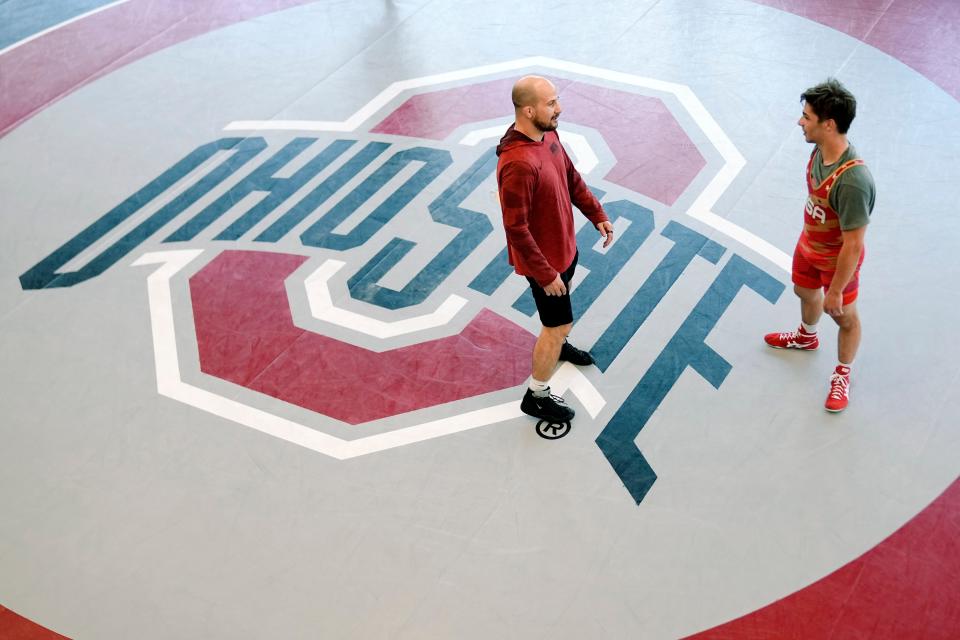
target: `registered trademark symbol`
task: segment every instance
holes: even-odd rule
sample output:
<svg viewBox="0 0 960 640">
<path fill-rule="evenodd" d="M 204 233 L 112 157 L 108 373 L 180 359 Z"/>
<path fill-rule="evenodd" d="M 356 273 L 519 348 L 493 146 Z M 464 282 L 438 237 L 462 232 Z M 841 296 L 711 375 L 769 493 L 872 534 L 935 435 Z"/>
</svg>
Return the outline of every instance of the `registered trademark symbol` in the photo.
<svg viewBox="0 0 960 640">
<path fill-rule="evenodd" d="M 539 420 L 536 426 L 536 432 L 541 437 L 549 440 L 553 440 L 561 438 L 567 435 L 571 429 L 571 422 L 566 422 L 556 423 L 545 420 Z"/>
</svg>

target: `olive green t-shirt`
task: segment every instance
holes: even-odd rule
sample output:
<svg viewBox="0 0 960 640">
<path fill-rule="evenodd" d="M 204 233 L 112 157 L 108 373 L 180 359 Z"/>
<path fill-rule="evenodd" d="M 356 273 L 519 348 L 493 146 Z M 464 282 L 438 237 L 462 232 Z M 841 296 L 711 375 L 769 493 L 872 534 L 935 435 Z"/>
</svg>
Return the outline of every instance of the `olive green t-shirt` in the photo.
<svg viewBox="0 0 960 640">
<path fill-rule="evenodd" d="M 849 168 L 839 177 L 830 191 L 829 198 L 830 207 L 837 212 L 842 230 L 849 231 L 869 224 L 876 197 L 875 184 L 872 176 L 865 164 Z M 814 181 L 819 184 L 838 167 L 847 161 L 859 158 L 853 145 L 851 143 L 835 164 L 824 166 L 819 148 L 816 152 L 811 170 Z"/>
</svg>

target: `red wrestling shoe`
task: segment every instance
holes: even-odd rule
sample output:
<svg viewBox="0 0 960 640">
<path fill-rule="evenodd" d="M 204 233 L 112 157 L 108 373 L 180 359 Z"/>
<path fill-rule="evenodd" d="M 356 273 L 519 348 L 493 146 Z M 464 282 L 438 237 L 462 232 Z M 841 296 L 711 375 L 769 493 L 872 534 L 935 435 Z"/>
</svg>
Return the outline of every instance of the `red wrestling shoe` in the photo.
<svg viewBox="0 0 960 640">
<path fill-rule="evenodd" d="M 830 390 L 825 403 L 825 409 L 830 412 L 838 412 L 842 411 L 847 407 L 849 399 L 850 368 L 839 364 L 830 378 Z"/>
<path fill-rule="evenodd" d="M 796 331 L 784 333 L 771 333 L 764 336 L 765 343 L 774 348 L 784 349 L 815 350 L 819 347 L 819 341 L 816 333 L 806 333 L 801 325 Z"/>
</svg>

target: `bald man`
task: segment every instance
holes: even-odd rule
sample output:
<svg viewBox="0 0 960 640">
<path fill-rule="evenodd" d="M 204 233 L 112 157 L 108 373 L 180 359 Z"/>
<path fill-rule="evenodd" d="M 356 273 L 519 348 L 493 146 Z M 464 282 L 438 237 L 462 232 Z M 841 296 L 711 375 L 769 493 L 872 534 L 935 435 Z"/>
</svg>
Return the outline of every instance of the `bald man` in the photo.
<svg viewBox="0 0 960 640">
<path fill-rule="evenodd" d="M 604 248 L 613 241 L 613 227 L 599 202 L 588 188 L 564 149 L 556 132 L 561 109 L 556 87 L 548 79 L 538 76 L 526 76 L 517 81 L 512 90 L 515 118 L 497 147 L 498 163 L 497 176 L 509 261 L 517 273 L 527 278 L 537 307 L 542 327 L 534 348 L 531 380 L 521 404 L 522 411 L 534 417 L 555 422 L 570 421 L 575 413 L 561 398 L 550 393 L 549 380 L 560 360 L 583 366 L 594 364 L 590 354 L 573 346 L 566 340 L 574 324 L 569 286 L 575 271 L 578 256 L 572 205 L 576 206 L 604 237 Z"/>
</svg>

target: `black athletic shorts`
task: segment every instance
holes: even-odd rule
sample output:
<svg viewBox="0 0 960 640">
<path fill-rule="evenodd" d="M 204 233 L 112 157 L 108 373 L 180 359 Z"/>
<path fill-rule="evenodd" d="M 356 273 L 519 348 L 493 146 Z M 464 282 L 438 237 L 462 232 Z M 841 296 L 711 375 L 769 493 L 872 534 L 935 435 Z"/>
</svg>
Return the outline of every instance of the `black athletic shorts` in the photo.
<svg viewBox="0 0 960 640">
<path fill-rule="evenodd" d="M 569 288 L 578 260 L 578 252 L 567 270 L 560 274 L 563 282 L 567 288 L 567 294 L 560 296 L 548 296 L 544 290 L 533 278 L 527 277 L 536 305 L 542 325 L 546 327 L 555 327 L 573 323 L 573 314 Z"/>
</svg>

